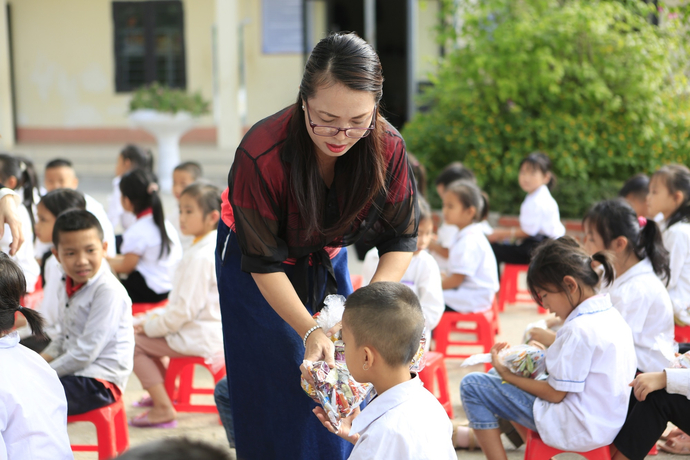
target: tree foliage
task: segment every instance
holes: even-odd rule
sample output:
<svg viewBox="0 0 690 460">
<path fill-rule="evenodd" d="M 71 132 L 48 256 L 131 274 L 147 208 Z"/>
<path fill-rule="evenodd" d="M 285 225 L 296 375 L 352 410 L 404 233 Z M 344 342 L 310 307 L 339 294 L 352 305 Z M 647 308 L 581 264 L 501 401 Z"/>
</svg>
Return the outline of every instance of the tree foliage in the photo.
<svg viewBox="0 0 690 460">
<path fill-rule="evenodd" d="M 475 174 L 491 198 L 491 209 L 515 214 L 524 195 L 517 185 L 518 166 L 522 158 L 532 151 L 541 149 L 551 157 L 560 184 L 555 193 L 563 216 L 579 218 L 592 202 L 610 196 L 623 181 L 637 172 L 651 172 L 664 162 L 688 162 L 690 154 L 686 35 L 686 16 L 679 12 L 662 11 L 662 26 L 654 26 L 648 19 L 658 12 L 640 1 L 546 0 L 442 0 L 445 23 L 453 26 L 440 28 L 440 41 L 454 44 L 441 63 L 432 85 L 423 96 L 422 103 L 429 108 L 411 120 L 403 131 L 408 148 L 426 165 L 432 176 L 452 161 L 463 161 Z"/>
</svg>

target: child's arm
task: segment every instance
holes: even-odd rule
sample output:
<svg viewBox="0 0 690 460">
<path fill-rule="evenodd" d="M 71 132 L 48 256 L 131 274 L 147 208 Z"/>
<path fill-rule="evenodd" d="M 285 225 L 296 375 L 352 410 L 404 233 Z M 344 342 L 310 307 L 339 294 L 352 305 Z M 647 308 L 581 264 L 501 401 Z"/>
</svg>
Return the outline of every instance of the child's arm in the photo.
<svg viewBox="0 0 690 460">
<path fill-rule="evenodd" d="M 497 228 L 489 235 L 486 236 L 490 242 L 499 242 L 503 241 L 507 239 L 523 239 L 531 236 L 518 227 L 513 227 L 511 228 Z"/>
<path fill-rule="evenodd" d="M 331 423 L 327 415 L 322 407 L 319 406 L 313 409 L 313 412 L 326 429 L 349 442 L 355 445 L 359 438 L 359 434 L 349 435 L 353 419 L 361 412 L 358 406 L 348 418 L 341 419 L 340 428 L 336 431 L 335 427 Z"/>
<path fill-rule="evenodd" d="M 135 269 L 139 261 L 140 256 L 132 253 L 128 253 L 123 255 L 118 255 L 112 258 L 107 259 L 113 272 L 117 273 L 128 274 L 132 273 Z"/>
<path fill-rule="evenodd" d="M 432 240 L 429 245 L 429 250 L 436 253 L 442 257 L 446 259 L 449 257 L 449 248 L 447 248 L 438 243 L 438 242 L 437 238 L 436 240 Z"/>
<path fill-rule="evenodd" d="M 458 274 L 452 274 L 448 275 L 442 275 L 442 289 L 454 289 L 458 287 L 462 284 L 464 280 L 466 275 Z"/>
<path fill-rule="evenodd" d="M 498 343 L 493 346 L 491 351 L 492 357 L 492 363 L 499 376 L 506 382 L 512 384 L 518 388 L 539 398 L 552 403 L 559 403 L 564 399 L 568 392 L 556 390 L 545 380 L 536 380 L 516 375 L 511 372 L 507 367 L 502 364 L 498 358 L 498 352 L 509 345 L 506 343 Z"/>
<path fill-rule="evenodd" d="M 554 342 L 556 338 L 556 333 L 550 330 L 536 327 L 529 330 L 528 332 L 530 339 L 540 343 L 547 347 L 551 346 Z"/>
</svg>

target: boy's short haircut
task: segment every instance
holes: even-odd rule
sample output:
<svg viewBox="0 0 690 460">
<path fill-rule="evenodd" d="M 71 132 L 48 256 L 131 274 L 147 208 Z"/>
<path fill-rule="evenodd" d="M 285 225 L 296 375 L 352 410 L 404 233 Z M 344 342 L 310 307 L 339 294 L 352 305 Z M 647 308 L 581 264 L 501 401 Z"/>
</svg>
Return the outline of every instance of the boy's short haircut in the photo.
<svg viewBox="0 0 690 460">
<path fill-rule="evenodd" d="M 641 199 L 645 199 L 649 192 L 649 186 L 650 180 L 648 176 L 644 174 L 640 173 L 629 178 L 625 183 L 619 192 L 619 196 L 625 198 L 631 194 Z"/>
<path fill-rule="evenodd" d="M 192 175 L 195 181 L 201 177 L 203 173 L 201 165 L 197 162 L 192 161 L 188 161 L 180 164 L 175 167 L 173 171 L 185 171 Z"/>
<path fill-rule="evenodd" d="M 96 229 L 99 236 L 100 241 L 103 241 L 104 237 L 102 226 L 96 217 L 91 213 L 85 210 L 75 209 L 70 209 L 60 214 L 57 218 L 54 225 L 52 237 L 53 243 L 56 249 L 59 247 L 60 235 L 62 233 L 79 231 L 83 230 Z"/>
<path fill-rule="evenodd" d="M 350 295 L 345 304 L 343 323 L 353 336 L 357 347 L 370 346 L 379 352 L 389 366 L 400 366 L 409 365 L 419 348 L 424 326 L 424 318 L 418 298 L 412 290 L 402 283 L 388 282 L 377 282 L 359 289 Z"/>
<path fill-rule="evenodd" d="M 45 167 L 45 170 L 63 167 L 67 167 L 73 169 L 73 164 L 70 160 L 62 158 L 57 158 L 48 162 Z"/>
<path fill-rule="evenodd" d="M 187 195 L 195 199 L 202 210 L 204 215 L 205 216 L 214 211 L 221 212 L 222 199 L 221 198 L 221 192 L 219 188 L 212 184 L 204 181 L 199 181 L 191 184 L 182 191 L 181 196 Z"/>
<path fill-rule="evenodd" d="M 476 178 L 474 173 L 460 162 L 453 162 L 444 168 L 442 171 L 437 177 L 434 184 L 437 186 L 441 185 L 447 187 L 449 184 L 458 180 L 468 180 L 476 183 Z"/>
<path fill-rule="evenodd" d="M 131 448 L 127 452 L 116 458 L 116 460 L 144 460 L 155 459 L 178 460 L 195 460 L 199 459 L 210 460 L 230 460 L 231 456 L 219 448 L 202 441 L 191 440 L 184 438 L 167 438 L 151 442 Z"/>
</svg>

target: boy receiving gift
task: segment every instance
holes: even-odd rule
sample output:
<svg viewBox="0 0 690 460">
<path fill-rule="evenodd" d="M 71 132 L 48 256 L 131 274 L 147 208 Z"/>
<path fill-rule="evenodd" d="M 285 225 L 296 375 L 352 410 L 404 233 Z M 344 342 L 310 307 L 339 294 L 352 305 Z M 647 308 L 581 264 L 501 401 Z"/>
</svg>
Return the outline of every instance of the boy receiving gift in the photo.
<svg viewBox="0 0 690 460">
<path fill-rule="evenodd" d="M 349 370 L 355 381 L 372 383 L 378 395 L 361 413 L 358 408 L 350 417 L 341 420 L 340 428 L 337 432 L 320 406 L 313 410 L 326 429 L 355 444 L 349 460 L 386 458 L 423 460 L 456 459 L 456 454 L 451 443 L 452 426 L 444 409 L 434 396 L 424 388 L 417 375 L 410 374 L 410 364 L 419 347 L 424 327 L 424 317 L 417 297 L 410 288 L 400 283 L 378 282 L 357 290 L 346 301 L 342 322 L 342 336 L 345 347 L 345 359 Z"/>
</svg>

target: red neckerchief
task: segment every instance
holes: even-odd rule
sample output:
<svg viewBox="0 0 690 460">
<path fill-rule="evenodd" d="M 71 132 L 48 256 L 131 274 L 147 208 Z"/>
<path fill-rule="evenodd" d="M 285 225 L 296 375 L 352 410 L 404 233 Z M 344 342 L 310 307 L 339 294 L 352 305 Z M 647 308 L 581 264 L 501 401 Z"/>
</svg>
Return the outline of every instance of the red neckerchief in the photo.
<svg viewBox="0 0 690 460">
<path fill-rule="evenodd" d="M 75 285 L 74 284 L 73 280 L 68 276 L 66 278 L 66 283 L 65 285 L 68 298 L 70 298 L 82 287 L 87 283 L 83 283 Z"/>
<path fill-rule="evenodd" d="M 148 215 L 152 215 L 153 211 L 152 208 L 149 207 L 140 212 L 141 213 L 136 214 L 137 219 L 139 219 L 143 217 Z"/>
</svg>

